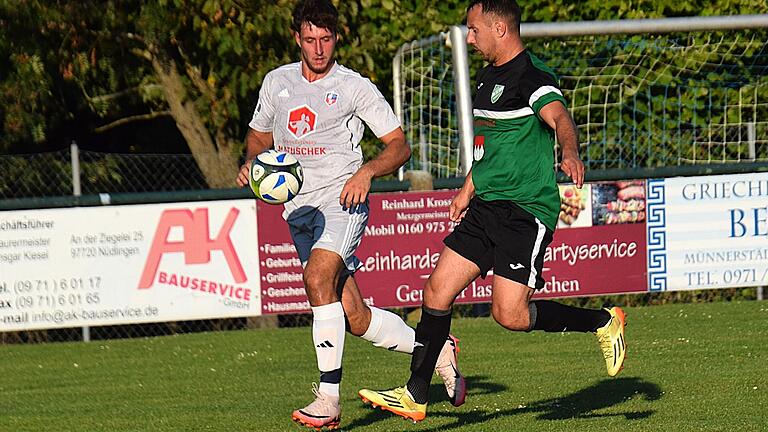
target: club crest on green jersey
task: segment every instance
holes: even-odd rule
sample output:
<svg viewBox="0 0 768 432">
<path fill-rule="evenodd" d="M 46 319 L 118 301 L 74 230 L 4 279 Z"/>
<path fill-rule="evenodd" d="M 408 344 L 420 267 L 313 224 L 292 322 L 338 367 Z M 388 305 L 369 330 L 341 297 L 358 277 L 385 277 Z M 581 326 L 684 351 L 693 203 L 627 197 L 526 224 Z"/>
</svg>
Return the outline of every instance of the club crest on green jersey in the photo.
<svg viewBox="0 0 768 432">
<path fill-rule="evenodd" d="M 475 135 L 474 140 L 473 157 L 474 161 L 479 161 L 484 155 L 484 145 L 485 137 L 482 135 Z"/>
<path fill-rule="evenodd" d="M 496 84 L 493 89 L 492 91 L 491 98 L 491 103 L 496 103 L 500 98 L 503 93 L 505 86 L 504 85 Z"/>
</svg>

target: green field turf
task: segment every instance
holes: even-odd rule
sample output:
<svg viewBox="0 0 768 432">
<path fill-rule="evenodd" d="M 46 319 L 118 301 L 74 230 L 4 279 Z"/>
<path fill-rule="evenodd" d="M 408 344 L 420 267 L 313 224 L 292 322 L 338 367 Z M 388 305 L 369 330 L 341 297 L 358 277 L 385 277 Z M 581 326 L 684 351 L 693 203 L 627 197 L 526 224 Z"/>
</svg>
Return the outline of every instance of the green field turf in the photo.
<svg viewBox="0 0 768 432">
<path fill-rule="evenodd" d="M 768 431 L 768 301 L 655 306 L 628 309 L 628 358 L 624 372 L 614 379 L 607 377 L 595 337 L 589 334 L 519 334 L 506 331 L 487 318 L 454 320 L 454 332 L 462 339 L 461 366 L 468 379 L 467 404 L 455 409 L 446 400 L 438 377 L 433 383 L 432 401 L 426 420 L 417 425 L 363 405 L 355 395 L 360 387 L 384 388 L 404 384 L 408 374 L 409 356 L 374 348 L 358 338 L 348 337 L 342 386 L 342 430 L 393 431 Z M 144 339 L 0 346 L 0 431 L 304 431 L 290 420 L 290 411 L 311 401 L 311 383 L 317 377 L 309 327 L 184 335 Z"/>
</svg>

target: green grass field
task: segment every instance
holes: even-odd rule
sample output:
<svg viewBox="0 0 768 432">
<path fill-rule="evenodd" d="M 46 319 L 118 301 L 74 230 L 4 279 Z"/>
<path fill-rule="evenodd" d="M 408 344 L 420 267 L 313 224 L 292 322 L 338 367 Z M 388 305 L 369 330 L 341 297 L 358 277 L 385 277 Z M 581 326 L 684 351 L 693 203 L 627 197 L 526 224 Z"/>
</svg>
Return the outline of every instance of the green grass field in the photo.
<svg viewBox="0 0 768 432">
<path fill-rule="evenodd" d="M 628 358 L 624 372 L 614 379 L 607 377 L 595 337 L 589 334 L 517 334 L 506 331 L 487 318 L 454 320 L 454 331 L 462 340 L 461 366 L 468 379 L 467 404 L 455 409 L 446 400 L 438 377 L 433 383 L 432 401 L 426 420 L 416 425 L 363 405 L 355 395 L 359 387 L 385 388 L 403 384 L 408 376 L 409 356 L 373 348 L 358 338 L 348 337 L 342 386 L 342 430 L 381 431 L 740 431 L 768 431 L 768 302 L 741 302 L 658 306 L 628 309 Z M 290 420 L 290 411 L 311 401 L 311 382 L 317 379 L 309 327 L 184 335 L 144 339 L 0 346 L 0 431 L 304 431 Z"/>
</svg>

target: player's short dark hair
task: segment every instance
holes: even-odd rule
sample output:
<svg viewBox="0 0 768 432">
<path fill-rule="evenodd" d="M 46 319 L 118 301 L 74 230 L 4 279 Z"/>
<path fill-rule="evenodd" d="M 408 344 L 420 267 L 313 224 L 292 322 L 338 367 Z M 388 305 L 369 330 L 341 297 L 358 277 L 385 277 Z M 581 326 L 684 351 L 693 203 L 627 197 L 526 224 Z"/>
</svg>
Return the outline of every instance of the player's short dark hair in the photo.
<svg viewBox="0 0 768 432">
<path fill-rule="evenodd" d="M 489 13 L 497 15 L 507 20 L 507 24 L 516 29 L 519 34 L 522 10 L 515 0 L 470 0 L 470 1 L 467 11 L 478 5 L 480 5 L 484 14 L 488 14 Z"/>
<path fill-rule="evenodd" d="M 338 20 L 339 15 L 337 10 L 330 0 L 300 0 L 295 7 L 292 14 L 292 18 L 291 29 L 299 34 L 303 23 L 310 23 L 317 27 L 328 29 L 332 34 L 337 34 Z"/>
</svg>

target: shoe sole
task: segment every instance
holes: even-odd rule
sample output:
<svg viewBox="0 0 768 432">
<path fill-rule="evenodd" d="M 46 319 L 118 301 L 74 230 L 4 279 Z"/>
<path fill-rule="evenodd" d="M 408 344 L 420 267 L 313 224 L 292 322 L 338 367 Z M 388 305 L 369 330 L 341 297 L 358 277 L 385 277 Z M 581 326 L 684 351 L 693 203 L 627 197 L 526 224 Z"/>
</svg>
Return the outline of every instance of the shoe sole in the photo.
<svg viewBox="0 0 768 432">
<path fill-rule="evenodd" d="M 459 407 L 465 403 L 466 395 L 466 381 L 462 374 L 461 377 L 457 380 L 457 384 L 454 390 L 454 398 L 450 401 L 454 407 Z"/>
<path fill-rule="evenodd" d="M 457 368 L 454 368 L 454 370 L 458 375 L 457 384 L 454 390 L 454 398 L 449 398 L 451 403 L 455 407 L 459 407 L 465 403 L 466 395 L 466 382 L 465 378 Z M 453 342 L 455 349 L 455 354 L 454 352 L 456 366 L 458 366 L 458 352 L 460 354 L 459 339 L 452 335 L 449 335 Z"/>
<path fill-rule="evenodd" d="M 371 405 L 374 409 L 379 408 L 382 410 L 387 411 L 396 415 L 404 418 L 413 422 L 414 424 L 417 423 L 425 418 L 425 415 L 415 417 L 407 413 L 400 412 L 388 407 L 383 405 L 379 405 L 369 400 L 365 397 L 361 395 L 359 395 L 363 403 Z"/>
<path fill-rule="evenodd" d="M 298 424 L 307 428 L 315 429 L 317 431 L 322 431 L 323 427 L 329 430 L 335 430 L 339 428 L 340 424 L 340 418 L 333 419 L 330 422 L 320 426 L 315 425 L 299 417 L 292 416 L 292 420 Z"/>
</svg>

